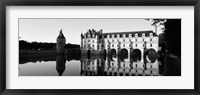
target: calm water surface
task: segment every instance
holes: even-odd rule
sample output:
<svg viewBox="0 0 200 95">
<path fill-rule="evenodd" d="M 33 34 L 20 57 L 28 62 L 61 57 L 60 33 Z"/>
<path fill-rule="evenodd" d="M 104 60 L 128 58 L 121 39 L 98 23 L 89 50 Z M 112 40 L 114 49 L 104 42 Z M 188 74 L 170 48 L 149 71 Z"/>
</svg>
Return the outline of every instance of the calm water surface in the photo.
<svg viewBox="0 0 200 95">
<path fill-rule="evenodd" d="M 134 60 L 129 58 L 118 58 L 115 56 L 103 58 L 96 56 L 98 57 L 87 58 L 81 57 L 81 58 L 77 60 L 70 59 L 65 56 L 57 55 L 57 56 L 53 58 L 48 58 L 50 59 L 44 57 L 44 60 L 40 59 L 34 59 L 34 61 L 27 59 L 19 64 L 19 76 L 159 76 L 159 62 L 157 61 L 153 63 L 145 63 L 141 60 L 140 62 L 134 62 Z"/>
</svg>

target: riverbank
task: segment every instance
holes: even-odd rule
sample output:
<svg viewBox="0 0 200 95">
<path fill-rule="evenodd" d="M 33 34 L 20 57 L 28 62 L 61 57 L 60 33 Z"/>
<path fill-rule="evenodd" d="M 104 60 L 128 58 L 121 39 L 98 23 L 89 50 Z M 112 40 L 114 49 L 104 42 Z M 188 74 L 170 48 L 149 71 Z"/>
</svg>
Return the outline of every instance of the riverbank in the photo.
<svg viewBox="0 0 200 95">
<path fill-rule="evenodd" d="M 57 56 L 56 50 L 20 50 L 19 53 L 19 63 L 22 64 L 28 62 L 44 61 L 51 61 L 56 60 L 56 54 Z M 64 55 L 65 55 L 65 59 L 69 61 L 72 60 L 80 60 L 81 52 L 80 54 L 80 49 L 76 48 L 74 49 L 66 49 Z"/>
</svg>

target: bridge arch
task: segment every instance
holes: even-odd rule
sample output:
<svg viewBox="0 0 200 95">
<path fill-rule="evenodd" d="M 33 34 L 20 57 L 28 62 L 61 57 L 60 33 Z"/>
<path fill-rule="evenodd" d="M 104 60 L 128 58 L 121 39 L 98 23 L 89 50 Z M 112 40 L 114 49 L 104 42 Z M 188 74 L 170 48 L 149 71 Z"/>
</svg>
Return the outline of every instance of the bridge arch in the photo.
<svg viewBox="0 0 200 95">
<path fill-rule="evenodd" d="M 127 53 L 129 53 L 127 49 L 126 48 L 122 48 L 120 52 L 120 56 L 123 60 L 124 59 L 128 58 L 129 54 Z"/>
<path fill-rule="evenodd" d="M 113 48 L 113 49 L 110 50 L 110 55 L 116 57 L 117 55 L 117 50 Z"/>
<path fill-rule="evenodd" d="M 134 49 L 132 52 L 132 56 L 133 62 L 140 62 L 142 59 L 142 53 L 140 49 Z"/>
<path fill-rule="evenodd" d="M 156 61 L 157 57 L 157 53 L 155 49 L 151 48 L 149 49 L 145 52 L 146 56 L 146 60 L 151 63 L 154 63 Z"/>
</svg>

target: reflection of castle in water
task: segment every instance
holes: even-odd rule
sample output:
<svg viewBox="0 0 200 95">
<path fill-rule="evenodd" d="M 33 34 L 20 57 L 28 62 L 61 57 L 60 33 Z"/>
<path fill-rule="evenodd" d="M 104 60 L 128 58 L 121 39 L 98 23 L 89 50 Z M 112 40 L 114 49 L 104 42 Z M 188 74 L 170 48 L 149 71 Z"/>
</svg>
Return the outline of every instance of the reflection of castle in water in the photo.
<svg viewBox="0 0 200 95">
<path fill-rule="evenodd" d="M 99 58 L 91 58 L 89 59 L 85 58 L 81 58 L 81 75 L 84 76 L 155 76 L 159 75 L 159 69 L 158 64 L 147 63 L 146 66 L 146 68 L 144 68 L 144 64 L 140 64 L 142 63 L 132 61 L 133 59 L 134 58 L 129 59 L 125 58 L 114 57 L 110 56 L 111 57 L 107 57 L 107 59 Z"/>
</svg>

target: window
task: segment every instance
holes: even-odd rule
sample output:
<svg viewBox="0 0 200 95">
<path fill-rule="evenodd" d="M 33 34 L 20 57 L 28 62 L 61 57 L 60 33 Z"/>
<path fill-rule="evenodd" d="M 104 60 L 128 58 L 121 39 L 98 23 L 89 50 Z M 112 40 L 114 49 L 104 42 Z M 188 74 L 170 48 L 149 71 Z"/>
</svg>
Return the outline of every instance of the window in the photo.
<svg viewBox="0 0 200 95">
<path fill-rule="evenodd" d="M 137 47 L 137 44 L 135 44 L 135 47 Z"/>
<path fill-rule="evenodd" d="M 150 41 L 152 41 L 152 38 L 150 38 Z"/>
<path fill-rule="evenodd" d="M 107 38 L 109 38 L 109 35 L 107 35 Z"/>
<path fill-rule="evenodd" d="M 150 44 L 150 47 L 152 47 L 152 44 Z"/>
<path fill-rule="evenodd" d="M 134 40 L 137 41 L 137 39 Z"/>
<path fill-rule="evenodd" d="M 130 47 L 132 47 L 131 43 L 129 46 Z"/>
<path fill-rule="evenodd" d="M 123 44 L 123 47 L 125 47 L 125 44 Z"/>
<path fill-rule="evenodd" d="M 112 44 L 112 47 L 114 47 L 114 44 Z"/>
<path fill-rule="evenodd" d="M 94 44 L 91 46 L 94 47 Z"/>
<path fill-rule="evenodd" d="M 90 40 L 87 41 L 90 42 Z"/>
</svg>

